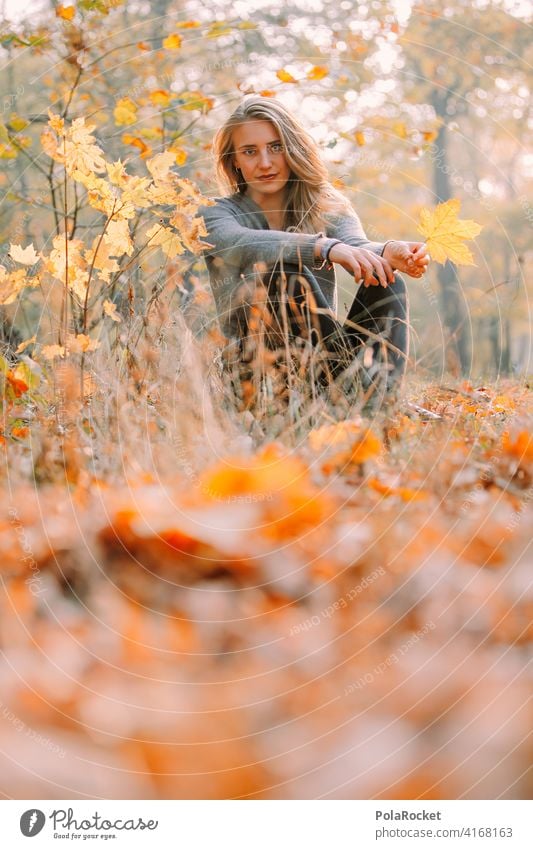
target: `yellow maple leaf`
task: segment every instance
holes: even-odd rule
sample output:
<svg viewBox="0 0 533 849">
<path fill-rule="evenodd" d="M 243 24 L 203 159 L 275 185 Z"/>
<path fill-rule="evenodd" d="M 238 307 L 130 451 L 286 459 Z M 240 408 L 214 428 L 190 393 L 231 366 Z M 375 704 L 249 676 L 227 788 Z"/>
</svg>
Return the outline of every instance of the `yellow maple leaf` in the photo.
<svg viewBox="0 0 533 849">
<path fill-rule="evenodd" d="M 24 249 L 19 245 L 10 244 L 9 256 L 15 261 L 23 265 L 32 266 L 40 260 L 40 255 L 34 250 L 33 242 Z"/>
<path fill-rule="evenodd" d="M 201 91 L 197 90 L 190 91 L 187 91 L 180 94 L 180 100 L 184 101 L 180 104 L 180 108 L 189 111 L 199 109 L 203 111 L 209 111 L 214 105 L 214 99 L 203 95 Z"/>
<path fill-rule="evenodd" d="M 84 353 L 94 351 L 99 347 L 100 343 L 99 341 L 91 339 L 88 335 L 81 333 L 76 335 L 70 334 L 67 340 L 69 350 L 75 353 Z"/>
<path fill-rule="evenodd" d="M 149 97 L 153 105 L 159 105 L 165 107 L 169 105 L 172 96 L 167 90 L 157 89 L 159 90 L 154 90 L 149 93 Z"/>
<path fill-rule="evenodd" d="M 76 171 L 89 175 L 95 172 L 105 172 L 105 161 L 100 148 L 95 142 L 95 138 L 92 132 L 96 125 L 86 125 L 83 117 L 74 120 L 71 126 L 65 134 L 65 141 L 58 148 L 56 154 L 53 158 L 65 165 L 66 171 L 71 174 Z"/>
<path fill-rule="evenodd" d="M 116 322 L 121 322 L 122 320 L 121 316 L 117 313 L 117 306 L 110 300 L 106 299 L 103 304 L 103 310 L 104 314 Z"/>
<path fill-rule="evenodd" d="M 132 145 L 136 147 L 140 150 L 140 154 L 141 158 L 145 158 L 146 156 L 150 155 L 152 149 L 149 145 L 145 144 L 143 140 L 130 134 L 126 133 L 122 135 L 122 139 L 123 143 Z"/>
<path fill-rule="evenodd" d="M 178 235 L 168 228 L 157 223 L 145 233 L 151 246 L 159 246 L 169 260 L 180 254 L 184 254 L 184 248 Z"/>
<path fill-rule="evenodd" d="M 0 304 L 7 305 L 13 303 L 24 288 L 28 286 L 35 286 L 39 284 L 38 278 L 26 278 L 26 269 L 19 269 L 9 273 L 4 266 L 0 266 Z"/>
<path fill-rule="evenodd" d="M 137 106 L 129 97 L 125 97 L 118 100 L 113 112 L 116 126 L 128 126 L 136 123 L 137 119 Z"/>
<path fill-rule="evenodd" d="M 74 6 L 68 6 L 58 5 L 55 10 L 56 16 L 65 20 L 70 21 L 72 20 L 74 16 L 76 11 Z"/>
<path fill-rule="evenodd" d="M 329 69 L 325 66 L 313 66 L 307 73 L 307 79 L 312 81 L 317 80 L 321 80 L 329 74 Z"/>
<path fill-rule="evenodd" d="M 182 43 L 182 36 L 176 33 L 174 33 L 164 38 L 162 44 L 163 48 L 170 50 L 175 50 L 180 48 Z"/>
<path fill-rule="evenodd" d="M 20 116 L 13 112 L 9 120 L 9 125 L 14 131 L 19 132 L 26 128 L 28 126 L 28 122 Z"/>
<path fill-rule="evenodd" d="M 141 207 L 145 208 L 151 205 L 151 199 L 148 193 L 148 189 L 151 185 L 150 178 L 135 176 L 128 178 L 128 182 L 122 193 L 121 200 L 122 204 L 132 205 L 134 207 Z M 121 217 L 134 217 L 130 215 L 121 214 Z"/>
<path fill-rule="evenodd" d="M 463 220 L 457 219 L 461 203 L 459 199 L 450 199 L 444 203 L 440 204 L 433 210 L 421 209 L 418 230 L 425 238 L 428 250 L 432 258 L 438 262 L 443 263 L 449 260 L 456 264 L 463 265 L 475 265 L 472 254 L 468 247 L 464 244 L 464 240 L 475 238 L 480 232 L 483 227 L 472 220 Z"/>
<path fill-rule="evenodd" d="M 109 282 L 111 275 L 119 271 L 119 265 L 116 259 L 112 256 L 113 252 L 113 246 L 108 244 L 102 239 L 95 237 L 91 249 L 85 251 L 85 258 L 88 265 L 93 267 L 98 273 L 98 277 L 104 282 Z"/>
<path fill-rule="evenodd" d="M 111 183 L 121 188 L 125 186 L 128 180 L 129 175 L 126 173 L 124 164 L 120 159 L 112 163 L 106 163 L 106 167 L 109 179 Z"/>
<path fill-rule="evenodd" d="M 284 69 L 281 69 L 276 72 L 276 75 L 281 82 L 288 83 L 296 83 L 298 82 L 289 72 Z"/>
<path fill-rule="evenodd" d="M 53 344 L 51 345 L 47 345 L 43 347 L 41 352 L 45 359 L 50 360 L 60 357 L 64 358 L 66 352 L 65 347 L 57 344 Z"/>
<path fill-rule="evenodd" d="M 170 146 L 168 150 L 173 153 L 175 159 L 175 163 L 179 166 L 183 165 L 186 161 L 188 156 L 187 152 L 181 147 L 175 143 Z"/>
<path fill-rule="evenodd" d="M 210 27 L 206 34 L 206 37 L 211 38 L 217 38 L 221 36 L 226 35 L 231 33 L 232 29 L 231 25 L 224 21 L 215 21 Z"/>
<path fill-rule="evenodd" d="M 175 155 L 168 151 L 158 154 L 146 162 L 147 168 L 156 181 L 164 181 L 167 177 L 170 169 L 175 163 Z"/>
<path fill-rule="evenodd" d="M 123 219 L 109 221 L 107 227 L 106 231 L 103 237 L 103 241 L 110 246 L 108 253 L 113 256 L 121 256 L 125 253 L 129 256 L 133 251 L 133 245 L 129 228 L 128 221 Z"/>
</svg>

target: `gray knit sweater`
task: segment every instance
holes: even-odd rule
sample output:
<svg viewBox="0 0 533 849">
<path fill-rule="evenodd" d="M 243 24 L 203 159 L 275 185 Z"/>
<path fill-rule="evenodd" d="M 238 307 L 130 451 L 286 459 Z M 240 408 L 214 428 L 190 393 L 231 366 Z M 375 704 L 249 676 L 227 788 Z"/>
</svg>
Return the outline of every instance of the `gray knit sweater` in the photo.
<svg viewBox="0 0 533 849">
<path fill-rule="evenodd" d="M 247 309 L 255 280 L 254 264 L 264 263 L 267 268 L 272 267 L 278 260 L 312 271 L 329 305 L 336 314 L 337 308 L 337 290 L 334 268 L 318 270 L 323 260 L 316 260 L 314 254 L 318 234 L 311 234 L 271 230 L 261 208 L 246 195 L 236 193 L 228 197 L 214 198 L 215 206 L 201 206 L 198 214 L 203 216 L 208 234 L 204 239 L 215 247 L 204 250 L 205 257 L 221 330 L 228 337 L 238 336 L 238 313 Z M 381 256 L 385 243 L 368 241 L 359 218 L 354 212 L 353 216 L 345 215 L 329 216 L 325 235 L 355 247 L 370 249 Z"/>
</svg>

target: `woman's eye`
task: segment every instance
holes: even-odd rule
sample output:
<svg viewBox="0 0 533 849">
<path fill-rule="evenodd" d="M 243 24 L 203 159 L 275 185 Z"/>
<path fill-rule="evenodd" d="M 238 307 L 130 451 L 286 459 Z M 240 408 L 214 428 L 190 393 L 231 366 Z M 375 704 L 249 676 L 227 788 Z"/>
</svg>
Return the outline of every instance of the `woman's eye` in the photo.
<svg viewBox="0 0 533 849">
<path fill-rule="evenodd" d="M 283 145 L 280 143 L 275 143 L 271 146 L 271 150 L 274 152 L 278 153 L 283 151 Z"/>
<path fill-rule="evenodd" d="M 253 155 L 255 152 L 255 150 L 253 149 L 247 149 L 242 152 L 247 155 Z"/>
</svg>

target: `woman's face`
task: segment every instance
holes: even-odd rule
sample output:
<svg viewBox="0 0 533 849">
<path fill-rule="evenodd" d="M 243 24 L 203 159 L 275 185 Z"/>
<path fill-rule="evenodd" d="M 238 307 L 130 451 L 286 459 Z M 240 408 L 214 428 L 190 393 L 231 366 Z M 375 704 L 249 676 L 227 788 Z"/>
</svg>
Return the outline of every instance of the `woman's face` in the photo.
<svg viewBox="0 0 533 849">
<path fill-rule="evenodd" d="M 285 157 L 283 145 L 276 128 L 267 120 L 253 119 L 238 126 L 233 130 L 232 137 L 235 152 L 233 162 L 234 166 L 242 171 L 242 176 L 248 185 L 247 192 L 257 203 L 284 191 L 290 175 L 290 169 Z"/>
</svg>

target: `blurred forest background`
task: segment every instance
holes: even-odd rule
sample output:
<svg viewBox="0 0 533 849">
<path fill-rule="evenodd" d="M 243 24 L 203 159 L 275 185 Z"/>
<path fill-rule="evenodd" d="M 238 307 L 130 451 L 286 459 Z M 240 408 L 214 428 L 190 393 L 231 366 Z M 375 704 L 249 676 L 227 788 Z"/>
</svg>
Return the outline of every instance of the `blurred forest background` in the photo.
<svg viewBox="0 0 533 849">
<path fill-rule="evenodd" d="M 290 105 L 322 147 L 336 184 L 348 194 L 372 239 L 417 238 L 415 223 L 420 209 L 457 196 L 462 202 L 462 214 L 484 225 L 475 250 L 476 267 L 458 269 L 450 263 L 432 268 L 422 283 L 411 281 L 415 361 L 431 373 L 505 374 L 526 373 L 531 369 L 530 306 L 533 154 L 530 76 L 532 42 L 527 3 L 506 2 L 327 2 L 195 4 L 164 2 L 141 3 L 83 0 L 76 5 L 36 2 L 18 10 L 16 2 L 2 4 L 13 23 L 4 22 L 0 41 L 3 61 L 0 154 L 2 159 L 0 225 L 2 265 L 9 266 L 9 242 L 46 244 L 61 230 L 64 209 L 53 181 L 61 179 L 38 146 L 49 108 L 70 120 L 82 116 L 92 123 L 108 160 L 124 160 L 132 173 L 146 173 L 143 160 L 167 148 L 175 152 L 180 175 L 191 178 L 206 194 L 217 195 L 209 148 L 214 131 L 246 92 L 264 92 Z M 139 265 L 126 269 L 111 298 L 120 308 L 127 285 L 133 283 L 141 303 L 160 274 L 175 275 L 176 305 L 198 306 L 195 328 L 211 308 L 204 267 L 188 254 L 165 268 L 145 266 L 143 282 Z M 81 193 L 67 200 L 70 239 L 99 231 L 94 213 Z M 23 337 L 32 335 L 40 309 L 34 292 L 20 315 L 20 306 L 4 309 L 4 339 L 10 336 L 12 322 Z M 341 273 L 340 312 L 348 301 L 354 284 Z M 135 226 L 152 214 L 145 208 Z"/>
</svg>

